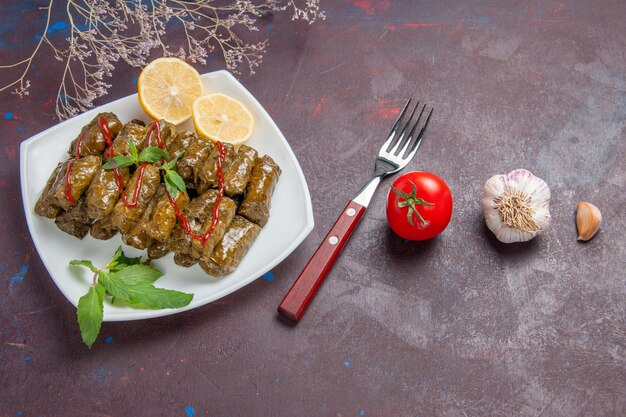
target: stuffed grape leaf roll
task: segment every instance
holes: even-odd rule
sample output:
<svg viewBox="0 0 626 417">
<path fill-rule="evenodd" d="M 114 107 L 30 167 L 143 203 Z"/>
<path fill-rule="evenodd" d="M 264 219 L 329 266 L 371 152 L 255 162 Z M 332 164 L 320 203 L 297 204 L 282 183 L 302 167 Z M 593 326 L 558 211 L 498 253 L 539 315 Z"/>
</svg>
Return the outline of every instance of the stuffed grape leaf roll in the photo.
<svg viewBox="0 0 626 417">
<path fill-rule="evenodd" d="M 113 156 L 126 155 L 130 155 L 129 141 L 133 142 L 139 152 L 144 146 L 144 138 L 147 129 L 143 121 L 135 119 L 125 124 L 118 135 L 113 142 Z"/>
<path fill-rule="evenodd" d="M 194 199 L 187 205 L 183 211 L 183 215 L 187 218 L 191 231 L 195 233 L 199 233 L 204 224 L 205 220 L 210 216 L 212 208 L 217 198 L 218 194 L 217 190 L 209 190 Z M 170 249 L 176 253 L 187 254 L 191 254 L 192 239 L 185 231 L 179 222 L 172 231 L 170 238 Z"/>
<path fill-rule="evenodd" d="M 169 242 L 161 242 L 154 239 L 147 250 L 148 256 L 151 259 L 158 259 L 166 255 L 169 251 Z"/>
<path fill-rule="evenodd" d="M 169 200 L 169 196 L 168 192 L 163 192 L 159 197 L 146 225 L 146 233 L 153 239 L 163 242 L 167 241 L 177 221 L 175 210 Z M 189 202 L 189 195 L 185 192 L 178 192 L 174 200 L 179 210 L 183 211 Z"/>
<path fill-rule="evenodd" d="M 56 217 L 55 222 L 58 228 L 63 231 L 80 239 L 82 239 L 89 231 L 91 224 L 91 220 L 87 214 L 87 207 L 85 199 L 81 198 L 77 203 L 68 210 L 63 212 Z"/>
<path fill-rule="evenodd" d="M 111 139 L 115 139 L 122 128 L 122 124 L 114 113 L 100 113 L 89 123 L 83 127 L 79 135 L 71 144 L 68 153 L 72 156 L 76 156 L 76 147 L 80 141 L 79 157 L 91 155 L 98 156 L 102 154 L 107 146 L 107 142 L 102 132 L 99 122 L 100 117 L 104 117 L 107 122 L 107 128 L 111 135 Z"/>
<path fill-rule="evenodd" d="M 56 187 L 55 196 L 58 206 L 66 210 L 77 203 L 80 198 L 90 185 L 97 171 L 101 166 L 102 160 L 99 156 L 89 155 L 70 162 L 64 173 L 63 180 Z M 68 190 L 70 198 L 68 200 Z"/>
<path fill-rule="evenodd" d="M 118 174 L 124 185 L 128 182 L 130 176 L 128 167 L 119 169 L 117 174 L 114 170 L 105 170 L 101 165 L 98 169 L 86 193 L 87 207 L 88 213 L 91 218 L 95 220 L 101 219 L 109 216 L 113 210 L 120 196 L 121 192 L 117 179 Z"/>
<path fill-rule="evenodd" d="M 230 274 L 235 270 L 254 242 L 261 229 L 259 226 L 249 221 L 243 217 L 236 215 L 225 234 L 213 251 L 208 259 L 201 259 L 200 264 L 201 268 L 208 274 L 214 276 L 222 276 Z"/>
<path fill-rule="evenodd" d="M 89 233 L 93 238 L 101 240 L 107 240 L 113 237 L 119 230 L 113 225 L 111 215 L 102 219 L 96 221 L 91 225 Z"/>
<path fill-rule="evenodd" d="M 177 253 L 176 252 L 173 258 L 175 263 L 180 266 L 186 267 L 190 267 L 196 264 L 199 260 L 199 258 L 196 258 L 189 254 Z"/>
<path fill-rule="evenodd" d="M 216 225 L 210 234 L 207 240 L 203 243 L 198 239 L 194 239 L 192 242 L 192 254 L 208 259 L 214 248 L 223 236 L 235 215 L 237 210 L 237 206 L 233 200 L 227 197 L 223 197 L 219 203 L 218 214 L 218 219 Z M 208 232 L 212 225 L 213 221 L 213 217 L 212 213 L 214 208 L 212 204 L 209 210 L 211 212 L 204 222 L 203 226 L 200 231 L 200 234 L 204 234 Z"/>
<path fill-rule="evenodd" d="M 122 198 L 117 202 L 112 214 L 112 220 L 114 225 L 123 233 L 128 233 L 131 229 L 134 223 L 140 219 L 143 213 L 157 191 L 160 181 L 160 173 L 158 168 L 151 164 L 142 164 L 135 172 L 127 184 L 125 190 L 125 194 L 127 197 L 127 203 L 132 206 L 127 206 Z M 132 205 L 134 202 L 135 188 L 139 181 L 136 204 Z"/>
<path fill-rule="evenodd" d="M 171 159 L 172 158 L 179 153 L 183 154 L 188 149 L 191 144 L 197 140 L 197 137 L 195 133 L 190 131 L 183 132 L 178 132 L 170 138 L 170 140 L 165 142 L 166 149 Z"/>
<path fill-rule="evenodd" d="M 253 148 L 246 145 L 241 145 L 238 150 L 235 159 L 225 172 L 224 177 L 224 190 L 226 195 L 231 196 L 242 195 L 245 191 L 248 183 L 256 160 L 258 155 L 257 151 Z"/>
<path fill-rule="evenodd" d="M 197 137 L 194 133 L 190 131 L 178 132 L 173 124 L 170 123 L 165 120 L 161 120 L 159 123 L 162 142 L 165 150 L 172 159 L 178 152 L 184 152 Z M 156 146 L 153 141 L 152 146 Z"/>
<path fill-rule="evenodd" d="M 265 155 L 257 160 L 252 170 L 251 177 L 246 189 L 246 194 L 239 208 L 238 214 L 244 217 L 262 227 L 266 224 L 269 218 L 271 203 L 271 198 L 275 187 L 281 172 L 280 168 L 271 157 Z"/>
<path fill-rule="evenodd" d="M 134 224 L 132 226 L 128 232 L 122 233 L 122 240 L 127 244 L 141 250 L 148 248 L 152 244 L 152 239 L 148 234 L 147 229 L 150 219 L 159 199 L 165 194 L 165 188 L 163 185 L 159 185 L 155 194 L 147 206 L 139 220 Z"/>
<path fill-rule="evenodd" d="M 177 163 L 176 169 L 187 185 L 194 189 L 197 182 L 198 174 L 204 161 L 215 146 L 211 141 L 202 138 L 198 138 L 193 142 L 192 142 Z"/>
<path fill-rule="evenodd" d="M 211 152 L 204 161 L 199 172 L 199 177 L 201 181 L 201 188 L 205 189 L 212 188 L 218 188 L 219 182 L 217 169 L 217 165 L 219 154 L 219 146 L 214 146 Z M 222 164 L 222 174 L 225 174 L 235 158 L 235 151 L 233 145 L 228 143 L 223 143 L 222 145 L 225 151 L 225 155 Z"/>
<path fill-rule="evenodd" d="M 62 210 L 57 201 L 55 195 L 57 188 L 65 181 L 65 173 L 70 162 L 69 160 L 63 163 L 59 163 L 49 178 L 44 189 L 35 206 L 34 210 L 36 214 L 47 218 L 54 219 L 59 215 Z"/>
</svg>

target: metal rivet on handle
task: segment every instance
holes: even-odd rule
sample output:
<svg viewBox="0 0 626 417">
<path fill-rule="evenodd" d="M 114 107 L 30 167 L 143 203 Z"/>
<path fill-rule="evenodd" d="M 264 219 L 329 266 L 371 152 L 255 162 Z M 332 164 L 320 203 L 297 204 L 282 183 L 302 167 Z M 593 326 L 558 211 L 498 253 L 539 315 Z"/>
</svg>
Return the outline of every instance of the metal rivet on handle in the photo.
<svg viewBox="0 0 626 417">
<path fill-rule="evenodd" d="M 351 217 L 355 215 L 356 211 L 354 208 L 348 208 L 346 212 L 347 215 Z"/>
<path fill-rule="evenodd" d="M 338 243 L 338 239 L 337 236 L 331 236 L 329 239 L 329 243 L 332 245 L 336 245 Z"/>
</svg>

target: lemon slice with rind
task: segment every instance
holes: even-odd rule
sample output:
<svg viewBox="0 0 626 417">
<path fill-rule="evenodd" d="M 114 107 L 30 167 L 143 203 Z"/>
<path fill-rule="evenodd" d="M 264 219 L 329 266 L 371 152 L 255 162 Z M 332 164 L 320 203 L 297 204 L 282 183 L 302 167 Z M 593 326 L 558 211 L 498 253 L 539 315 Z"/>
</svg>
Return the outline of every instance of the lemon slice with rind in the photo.
<svg viewBox="0 0 626 417">
<path fill-rule="evenodd" d="M 239 101 L 227 95 L 220 93 L 213 93 L 198 98 L 193 104 L 193 117 L 195 128 L 198 134 L 214 141 L 229 143 L 236 145 L 244 142 L 250 138 L 254 129 L 255 123 L 255 119 L 249 110 Z"/>
<path fill-rule="evenodd" d="M 174 124 L 179 124 L 189 119 L 192 114 L 192 107 L 195 100 L 204 94 L 204 86 L 199 74 L 192 66 L 177 58 L 160 58 L 153 61 L 144 68 L 138 79 L 138 94 L 140 105 L 149 116 L 156 120 L 164 119 Z"/>
</svg>

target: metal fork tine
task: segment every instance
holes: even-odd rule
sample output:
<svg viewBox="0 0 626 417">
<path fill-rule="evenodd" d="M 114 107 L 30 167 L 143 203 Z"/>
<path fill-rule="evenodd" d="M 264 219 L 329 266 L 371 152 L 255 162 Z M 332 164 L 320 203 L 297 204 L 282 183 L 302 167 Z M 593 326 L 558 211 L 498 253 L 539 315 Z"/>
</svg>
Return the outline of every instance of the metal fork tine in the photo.
<svg viewBox="0 0 626 417">
<path fill-rule="evenodd" d="M 434 108 L 431 108 L 431 109 L 424 125 L 421 129 L 417 137 L 415 142 L 411 147 L 407 156 L 407 159 L 411 159 L 414 156 L 418 149 L 421 143 L 422 137 L 428 125 L 432 115 Z"/>
<path fill-rule="evenodd" d="M 407 120 L 402 129 L 398 137 L 398 139 L 395 143 L 393 147 L 389 152 L 393 154 L 397 154 L 397 150 L 399 149 L 400 145 L 404 143 L 406 130 L 410 123 L 420 103 L 418 101 Z"/>
<path fill-rule="evenodd" d="M 387 149 L 393 140 L 394 139 L 397 128 L 400 122 L 404 116 L 409 105 L 412 99 L 409 98 L 406 103 L 403 109 L 396 120 L 396 121 L 393 126 L 388 135 L 388 137 L 384 144 L 383 143 L 382 149 Z"/>
<path fill-rule="evenodd" d="M 398 156 L 403 157 L 408 149 L 416 129 L 419 124 L 420 121 L 425 109 L 426 105 L 427 104 L 424 104 L 421 110 L 417 119 L 414 124 L 405 141 L 404 140 L 404 145 L 398 154 Z"/>
</svg>

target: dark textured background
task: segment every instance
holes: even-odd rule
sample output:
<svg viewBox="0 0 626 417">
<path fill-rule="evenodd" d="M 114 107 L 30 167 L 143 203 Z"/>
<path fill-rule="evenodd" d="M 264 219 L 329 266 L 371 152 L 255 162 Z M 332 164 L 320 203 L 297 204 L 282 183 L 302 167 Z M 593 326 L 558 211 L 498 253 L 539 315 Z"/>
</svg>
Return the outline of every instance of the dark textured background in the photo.
<svg viewBox="0 0 626 417">
<path fill-rule="evenodd" d="M 436 1 L 347 0 L 322 2 L 328 20 L 312 25 L 291 22 L 285 14 L 262 21 L 256 39 L 270 38 L 269 51 L 257 75 L 238 77 L 270 112 L 290 143 L 309 183 L 317 226 L 296 252 L 262 279 L 219 301 L 187 313 L 145 321 L 104 324 L 98 341 L 90 351 L 81 343 L 73 308 L 55 286 L 37 256 L 22 214 L 18 168 L 18 143 L 52 125 L 57 72 L 48 49 L 36 60 L 31 95 L 22 100 L 4 93 L 0 105 L 2 148 L 0 152 L 0 254 L 0 416 L 451 416 L 626 416 L 625 222 L 626 148 L 626 4 L 622 1 Z M 419 155 L 409 168 L 435 172 L 448 182 L 456 200 L 452 223 L 440 237 L 425 243 L 406 243 L 393 235 L 385 222 L 384 203 L 389 181 L 383 183 L 364 218 L 300 325 L 288 327 L 275 318 L 277 305 L 347 201 L 370 173 L 373 155 L 406 97 L 419 97 L 437 108 Z M 547 181 L 552 191 L 552 229 L 528 244 L 504 246 L 485 228 L 479 201 L 486 178 L 523 166 Z M 29 54 L 43 25 L 42 3 L 1 1 L 0 64 L 8 64 Z M 573 211 L 578 200 L 594 202 L 604 213 L 603 230 L 588 244 L 577 243 Z M 109 93 L 99 104 L 134 93 L 138 70 L 118 65 Z M 223 68 L 223 61 L 215 54 L 201 72 Z M 58 40 L 67 34 L 61 23 L 50 36 Z M 53 21 L 63 21 L 63 7 L 57 3 Z M 12 75 L 2 71 L 0 82 Z"/>
</svg>

